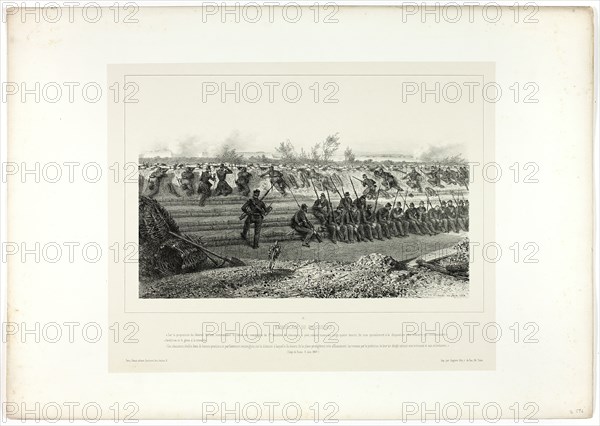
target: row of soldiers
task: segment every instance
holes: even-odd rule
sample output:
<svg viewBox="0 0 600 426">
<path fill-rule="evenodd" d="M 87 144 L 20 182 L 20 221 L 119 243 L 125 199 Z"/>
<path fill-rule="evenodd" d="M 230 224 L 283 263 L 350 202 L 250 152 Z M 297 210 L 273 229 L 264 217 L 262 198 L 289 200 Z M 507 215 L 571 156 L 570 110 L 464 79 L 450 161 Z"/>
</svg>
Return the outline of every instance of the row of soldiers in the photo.
<svg viewBox="0 0 600 426">
<path fill-rule="evenodd" d="M 379 166 L 372 170 L 375 179 L 368 177 L 366 173 L 362 173 L 362 179 L 350 177 L 362 183 L 363 193 L 369 200 L 374 198 L 379 189 L 383 196 L 389 196 L 388 191 L 404 191 L 400 184 L 403 179 L 408 188 L 412 188 L 419 192 L 424 192 L 423 184 L 427 183 L 433 187 L 444 188 L 444 183 L 468 187 L 469 178 L 467 166 L 449 167 L 429 166 L 425 172 L 414 166 L 410 172 L 399 171 L 405 175 L 400 180 L 390 172 Z M 186 196 L 200 195 L 200 205 L 204 205 L 209 196 L 227 196 L 234 191 L 227 181 L 227 176 L 234 173 L 230 167 L 222 164 L 216 168 L 214 172 L 210 165 L 206 165 L 199 174 L 197 188 L 195 188 L 196 175 L 194 171 L 199 165 L 185 165 L 181 164 L 176 166 L 156 165 L 148 178 L 148 191 L 146 195 L 152 198 L 157 195 L 160 189 L 160 181 L 167 176 L 169 170 L 184 169 L 180 174 L 173 174 L 179 184 L 180 189 Z M 271 164 L 266 171 L 258 175 L 260 179 L 267 177 L 276 190 L 285 197 L 292 188 L 298 189 L 315 187 L 321 191 L 337 191 L 336 185 L 341 187 L 342 181 L 340 175 L 334 172 L 328 174 L 323 171 L 331 167 L 316 168 L 291 166 L 278 170 Z M 253 176 L 248 170 L 248 166 L 238 166 L 238 171 L 235 181 L 238 193 L 246 197 L 250 192 L 250 183 Z M 173 196 L 181 197 L 170 179 L 167 183 L 167 189 Z M 140 188 L 143 189 L 144 179 L 140 173 Z M 216 182 L 216 188 L 211 189 Z"/>
<path fill-rule="evenodd" d="M 468 231 L 469 225 L 469 200 L 458 200 L 456 205 L 451 201 L 443 201 L 434 207 L 428 209 L 422 200 L 417 208 L 412 201 L 407 208 L 402 202 L 397 202 L 394 207 L 390 202 L 378 209 L 367 203 L 366 195 L 353 200 L 347 191 L 335 210 L 323 192 L 310 209 L 321 225 L 321 232 L 326 231 L 334 244 L 340 241 L 351 243 L 377 239 L 381 240 L 396 237 L 407 237 L 410 232 L 419 235 L 435 235 L 441 233 Z M 304 236 L 304 246 L 308 244 L 313 235 L 319 235 L 306 216 L 307 206 L 303 204 L 292 220 L 292 227 Z M 308 227 L 313 232 L 307 232 Z"/>
</svg>

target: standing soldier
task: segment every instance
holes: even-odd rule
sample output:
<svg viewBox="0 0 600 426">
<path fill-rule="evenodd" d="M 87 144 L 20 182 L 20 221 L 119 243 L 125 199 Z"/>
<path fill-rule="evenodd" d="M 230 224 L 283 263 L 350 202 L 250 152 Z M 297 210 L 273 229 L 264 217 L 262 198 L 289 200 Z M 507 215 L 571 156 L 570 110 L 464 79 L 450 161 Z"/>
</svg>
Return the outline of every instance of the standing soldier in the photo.
<svg viewBox="0 0 600 426">
<path fill-rule="evenodd" d="M 217 168 L 216 174 L 218 181 L 215 191 L 215 195 L 217 196 L 221 195 L 226 196 L 232 193 L 232 187 L 227 183 L 226 178 L 228 174 L 234 173 L 227 167 L 222 163 L 218 169 Z"/>
<path fill-rule="evenodd" d="M 327 219 L 330 213 L 329 204 L 324 193 L 321 193 L 320 197 L 315 201 L 312 207 L 312 213 L 317 219 L 321 225 L 325 225 L 327 223 Z"/>
<path fill-rule="evenodd" d="M 264 217 L 273 209 L 265 205 L 263 201 L 259 199 L 260 190 L 256 189 L 253 193 L 253 197 L 247 200 L 241 209 L 246 214 L 246 218 L 241 236 L 243 240 L 247 241 L 247 235 L 252 223 L 254 225 L 254 235 L 252 248 L 257 249 L 259 246 L 260 234 Z"/>
<path fill-rule="evenodd" d="M 240 170 L 237 176 L 237 180 L 235 182 L 237 186 L 238 192 L 240 192 L 243 196 L 247 197 L 250 193 L 250 189 L 249 185 L 252 174 L 248 172 L 246 167 L 240 167 L 239 170 Z"/>
<path fill-rule="evenodd" d="M 205 169 L 200 176 L 200 181 L 198 187 L 198 193 L 201 194 L 199 205 L 204 206 L 207 198 L 209 198 L 211 194 L 211 190 L 213 177 L 210 172 L 210 167 L 208 164 Z"/>
<path fill-rule="evenodd" d="M 389 221 L 389 216 L 391 207 L 392 207 L 390 203 L 387 203 L 384 207 L 380 208 L 376 213 L 376 217 L 377 221 L 381 227 L 383 234 L 386 238 L 391 239 L 393 235 L 396 237 L 395 226 L 393 230 Z"/>
<path fill-rule="evenodd" d="M 391 209 L 390 216 L 391 223 L 394 224 L 399 235 L 403 237 L 408 237 L 408 232 L 409 224 L 403 217 L 403 211 L 401 202 L 397 202 L 396 207 Z"/>
<path fill-rule="evenodd" d="M 302 245 L 306 247 L 310 247 L 309 243 L 311 239 L 314 235 L 318 242 L 322 242 L 320 235 L 314 230 L 314 226 L 312 224 L 308 219 L 307 214 L 308 208 L 306 204 L 302 204 L 299 209 L 292 218 L 291 224 L 292 228 L 296 231 L 303 237 L 303 241 Z"/>
<path fill-rule="evenodd" d="M 194 183 L 193 185 L 194 177 L 194 172 L 195 166 L 189 164 L 182 173 L 181 176 L 181 188 L 187 196 L 192 196 L 194 192 Z"/>
<path fill-rule="evenodd" d="M 274 165 L 271 165 L 266 173 L 260 175 L 261 178 L 269 176 L 271 184 L 283 195 L 287 195 L 285 188 L 286 188 L 286 184 L 284 180 L 283 175 L 280 171 L 274 169 Z"/>
</svg>

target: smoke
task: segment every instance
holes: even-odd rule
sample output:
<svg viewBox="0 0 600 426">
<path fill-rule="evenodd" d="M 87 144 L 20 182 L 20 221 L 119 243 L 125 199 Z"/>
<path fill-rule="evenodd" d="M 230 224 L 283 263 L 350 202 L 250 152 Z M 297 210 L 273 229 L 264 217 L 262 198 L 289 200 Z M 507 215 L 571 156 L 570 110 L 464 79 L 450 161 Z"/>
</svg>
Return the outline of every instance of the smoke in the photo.
<svg viewBox="0 0 600 426">
<path fill-rule="evenodd" d="M 464 150 L 464 145 L 460 144 L 449 144 L 447 145 L 430 145 L 425 149 L 415 153 L 415 157 L 421 161 L 426 162 L 440 162 L 449 159 L 463 159 Z"/>
<path fill-rule="evenodd" d="M 245 142 L 238 130 L 234 130 L 221 141 L 217 141 L 208 143 L 196 135 L 193 136 L 189 135 L 177 140 L 166 143 L 157 141 L 150 150 L 142 153 L 142 156 L 165 155 L 177 157 L 192 157 L 215 156 L 222 151 L 226 146 L 230 149 L 238 149 L 245 146 Z"/>
</svg>

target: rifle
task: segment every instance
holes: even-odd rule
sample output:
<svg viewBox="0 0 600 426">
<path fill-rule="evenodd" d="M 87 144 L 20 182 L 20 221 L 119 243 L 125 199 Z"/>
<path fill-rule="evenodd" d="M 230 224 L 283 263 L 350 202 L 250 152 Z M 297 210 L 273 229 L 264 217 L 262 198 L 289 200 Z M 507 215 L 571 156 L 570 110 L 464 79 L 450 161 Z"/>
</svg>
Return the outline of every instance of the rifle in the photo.
<svg viewBox="0 0 600 426">
<path fill-rule="evenodd" d="M 300 205 L 297 200 L 290 187 L 288 187 L 288 188 L 294 199 L 298 207 L 300 208 Z"/>
<path fill-rule="evenodd" d="M 316 199 L 317 197 L 317 201 L 319 198 L 318 193 L 315 186 L 314 185 L 313 181 L 311 180 L 313 179 L 309 179 L 309 180 L 311 183 L 311 185 L 315 193 Z"/>
<path fill-rule="evenodd" d="M 450 193 L 455 204 L 458 205 L 458 204 L 454 196 L 454 193 L 451 191 Z"/>
<path fill-rule="evenodd" d="M 426 191 L 427 202 L 428 206 L 432 208 L 433 208 L 433 207 L 430 201 L 428 193 Z"/>
<path fill-rule="evenodd" d="M 334 188 L 342 200 L 344 198 L 337 188 L 337 187 L 333 181 L 334 180 L 330 179 L 332 184 L 333 184 Z"/>
<path fill-rule="evenodd" d="M 353 178 L 364 184 L 364 181 L 353 176 L 350 176 Z"/>
<path fill-rule="evenodd" d="M 395 208 L 397 200 L 398 195 L 400 191 L 399 188 L 396 193 L 396 194 L 392 208 L 388 214 L 388 220 L 390 219 L 392 210 Z"/>
<path fill-rule="evenodd" d="M 333 213 L 333 208 L 330 199 L 330 195 L 328 190 L 326 186 L 325 188 L 327 195 L 327 197 L 329 205 L 329 210 L 328 208 L 332 221 L 332 225 L 335 219 Z"/>
<path fill-rule="evenodd" d="M 357 194 L 357 192 L 353 183 L 352 179 L 351 178 L 350 182 L 353 189 L 353 191 L 355 195 L 356 199 L 360 198 L 359 197 Z"/>
<path fill-rule="evenodd" d="M 260 201 L 264 200 L 264 199 L 269 193 L 272 189 L 274 185 L 272 184 L 270 188 L 267 191 L 260 199 Z M 248 213 L 244 212 L 239 216 L 239 220 L 242 220 L 246 218 Z M 268 214 L 268 210 L 267 208 L 267 212 Z"/>
</svg>

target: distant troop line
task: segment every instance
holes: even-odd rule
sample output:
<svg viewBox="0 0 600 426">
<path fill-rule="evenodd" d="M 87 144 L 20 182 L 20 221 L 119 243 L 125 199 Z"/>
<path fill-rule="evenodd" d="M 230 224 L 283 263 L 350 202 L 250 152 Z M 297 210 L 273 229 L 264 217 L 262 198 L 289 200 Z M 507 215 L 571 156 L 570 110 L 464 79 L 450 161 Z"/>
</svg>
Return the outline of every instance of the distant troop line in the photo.
<svg viewBox="0 0 600 426">
<path fill-rule="evenodd" d="M 434 188 L 443 188 L 448 185 L 453 185 L 468 188 L 469 182 L 469 171 L 467 165 L 431 165 L 413 166 L 410 172 L 404 172 L 400 167 L 392 166 L 386 170 L 383 166 L 361 166 L 357 167 L 311 166 L 284 165 L 277 169 L 272 165 L 264 166 L 251 164 L 247 165 L 233 165 L 223 163 L 219 165 L 204 165 L 196 164 L 190 165 L 178 164 L 171 166 L 164 164 L 140 165 L 140 169 L 151 169 L 150 174 L 146 177 L 140 173 L 140 194 L 153 198 L 158 195 L 161 189 L 161 181 L 165 180 L 167 191 L 175 197 L 199 195 L 199 205 L 204 206 L 207 199 L 212 196 L 227 196 L 233 192 L 233 188 L 227 181 L 228 175 L 234 175 L 233 168 L 238 170 L 234 183 L 239 194 L 247 197 L 250 193 L 251 180 L 255 177 L 259 179 L 267 179 L 278 192 L 285 196 L 294 189 L 315 189 L 321 191 L 337 191 L 337 187 L 343 188 L 341 173 L 363 171 L 361 178 L 351 175 L 350 182 L 354 188 L 353 179 L 361 185 L 362 193 L 367 199 L 375 199 L 378 193 L 388 198 L 396 191 L 412 190 L 431 195 L 435 194 Z M 394 173 L 404 174 L 399 178 Z M 405 184 L 407 188 L 402 188 L 401 183 Z M 195 169 L 200 170 L 197 176 Z"/>
</svg>

